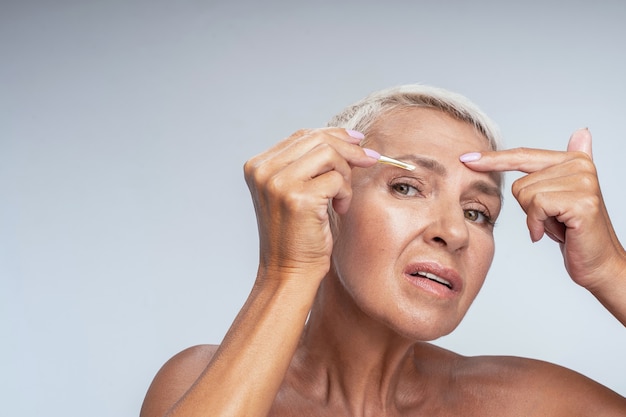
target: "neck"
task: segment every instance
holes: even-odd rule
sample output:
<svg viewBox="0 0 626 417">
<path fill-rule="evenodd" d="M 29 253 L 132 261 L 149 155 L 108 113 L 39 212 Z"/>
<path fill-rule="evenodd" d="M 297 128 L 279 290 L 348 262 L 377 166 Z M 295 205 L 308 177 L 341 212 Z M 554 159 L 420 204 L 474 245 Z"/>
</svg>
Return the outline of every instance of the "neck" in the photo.
<svg viewBox="0 0 626 417">
<path fill-rule="evenodd" d="M 296 356 L 296 365 L 299 369 L 306 370 L 307 390 L 326 402 L 348 407 L 353 415 L 359 414 L 366 409 L 370 411 L 374 409 L 387 410 L 401 405 L 400 399 L 405 398 L 404 387 L 411 389 L 413 397 L 421 384 L 417 384 L 414 349 L 414 342 L 394 332 L 384 324 L 372 319 L 360 309 L 336 278 L 329 276 L 323 281 L 316 298 Z M 315 381 L 313 387 L 309 386 L 311 381 Z"/>
</svg>

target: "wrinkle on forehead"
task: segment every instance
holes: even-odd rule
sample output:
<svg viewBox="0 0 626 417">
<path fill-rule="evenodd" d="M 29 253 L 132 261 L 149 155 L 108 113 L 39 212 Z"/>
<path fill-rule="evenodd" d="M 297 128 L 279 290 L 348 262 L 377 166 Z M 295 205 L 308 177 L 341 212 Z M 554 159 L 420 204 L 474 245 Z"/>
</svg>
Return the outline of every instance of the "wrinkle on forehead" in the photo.
<svg viewBox="0 0 626 417">
<path fill-rule="evenodd" d="M 393 108 L 386 111 L 377 116 L 365 133 L 365 138 L 362 142 L 362 145 L 369 143 L 373 138 L 380 137 L 384 143 L 389 138 L 398 134 L 389 134 L 385 128 L 390 125 L 389 119 L 399 116 L 408 115 L 412 113 L 416 115 L 412 116 L 413 122 L 418 121 L 426 125 L 429 123 L 421 120 L 420 114 L 427 114 L 431 117 L 435 117 L 441 120 L 444 125 L 450 122 L 463 124 L 469 127 L 479 136 L 483 139 L 489 150 L 494 150 L 490 141 L 475 125 L 467 121 L 436 107 L 420 106 L 413 107 L 407 106 L 405 107 Z M 398 125 L 393 125 L 394 128 L 398 128 Z"/>
<path fill-rule="evenodd" d="M 443 124 L 452 123 L 461 123 L 471 128 L 482 139 L 489 150 L 494 150 L 491 145 L 489 139 L 472 124 L 466 121 L 457 118 L 441 109 L 428 107 L 402 107 L 388 110 L 377 117 L 368 130 L 365 135 L 365 139 L 360 143 L 362 147 L 373 141 L 377 141 L 382 145 L 390 142 L 394 137 L 405 133 L 410 134 L 414 133 L 414 129 L 409 129 L 408 123 L 403 125 L 393 124 L 389 121 L 397 116 L 402 116 L 411 114 L 415 114 L 412 118 L 413 123 L 418 122 L 413 128 L 422 125 L 429 125 L 427 121 L 421 120 L 420 113 L 426 113 L 431 117 L 436 116 Z M 440 172 L 445 173 L 445 166 L 437 161 L 416 160 L 412 156 L 418 157 L 416 155 L 403 156 L 387 155 L 400 160 L 406 160 L 411 161 L 429 170 L 429 164 L 436 162 L 440 167 L 432 166 L 434 172 Z M 501 200 L 502 200 L 502 191 L 504 184 L 504 175 L 500 172 L 486 172 L 498 187 Z M 393 132 L 388 131 L 390 126 L 396 129 L 401 128 L 399 131 Z"/>
</svg>

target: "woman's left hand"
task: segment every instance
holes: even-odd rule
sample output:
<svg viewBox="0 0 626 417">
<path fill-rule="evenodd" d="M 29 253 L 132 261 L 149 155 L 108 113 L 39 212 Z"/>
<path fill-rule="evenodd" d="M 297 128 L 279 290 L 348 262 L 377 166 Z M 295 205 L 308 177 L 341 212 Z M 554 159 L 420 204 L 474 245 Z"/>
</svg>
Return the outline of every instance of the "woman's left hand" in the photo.
<svg viewBox="0 0 626 417">
<path fill-rule="evenodd" d="M 587 129 L 581 129 L 572 134 L 566 152 L 521 148 L 461 156 L 467 167 L 477 171 L 520 171 L 528 174 L 512 183 L 512 192 L 527 215 L 527 223 L 532 241 L 538 241 L 545 234 L 560 244 L 567 271 L 573 280 L 598 296 L 597 291 L 605 292 L 618 280 L 626 284 L 626 254 L 615 233 L 603 201 L 595 167 L 592 160 L 591 135 Z"/>
</svg>

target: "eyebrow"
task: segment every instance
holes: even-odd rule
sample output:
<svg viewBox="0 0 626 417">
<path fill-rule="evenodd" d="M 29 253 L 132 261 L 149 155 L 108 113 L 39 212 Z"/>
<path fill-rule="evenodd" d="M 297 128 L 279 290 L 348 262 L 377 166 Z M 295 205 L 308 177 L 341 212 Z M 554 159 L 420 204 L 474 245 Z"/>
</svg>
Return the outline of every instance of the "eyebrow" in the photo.
<svg viewBox="0 0 626 417">
<path fill-rule="evenodd" d="M 443 177 L 447 176 L 447 171 L 446 166 L 434 159 L 414 154 L 404 155 L 395 158 L 402 161 L 408 161 L 413 163 L 423 168 L 433 172 Z"/>
<path fill-rule="evenodd" d="M 413 163 L 442 177 L 446 177 L 448 173 L 446 166 L 440 162 L 434 159 L 419 155 L 410 154 L 394 157 L 396 159 Z M 482 180 L 476 180 L 471 183 L 471 187 L 485 194 L 497 197 L 502 201 L 503 197 L 501 190 L 501 187 Z M 494 172 L 487 173 L 490 175 L 496 184 L 500 184 L 500 176 Z"/>
</svg>

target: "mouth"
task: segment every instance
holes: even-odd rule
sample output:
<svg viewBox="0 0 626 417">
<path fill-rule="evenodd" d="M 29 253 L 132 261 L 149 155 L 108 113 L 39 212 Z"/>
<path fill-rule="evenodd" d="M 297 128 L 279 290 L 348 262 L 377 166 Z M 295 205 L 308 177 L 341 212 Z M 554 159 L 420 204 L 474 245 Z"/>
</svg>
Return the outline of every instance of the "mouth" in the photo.
<svg viewBox="0 0 626 417">
<path fill-rule="evenodd" d="M 433 261 L 421 261 L 408 265 L 405 269 L 405 276 L 413 285 L 426 290 L 434 294 L 445 297 L 451 297 L 460 293 L 463 286 L 463 280 L 456 270 Z"/>
<path fill-rule="evenodd" d="M 443 285 L 450 289 L 453 289 L 451 282 L 435 274 L 429 272 L 423 271 L 415 271 L 415 272 L 408 274 L 415 277 L 419 276 L 424 277 L 430 280 Z"/>
</svg>

